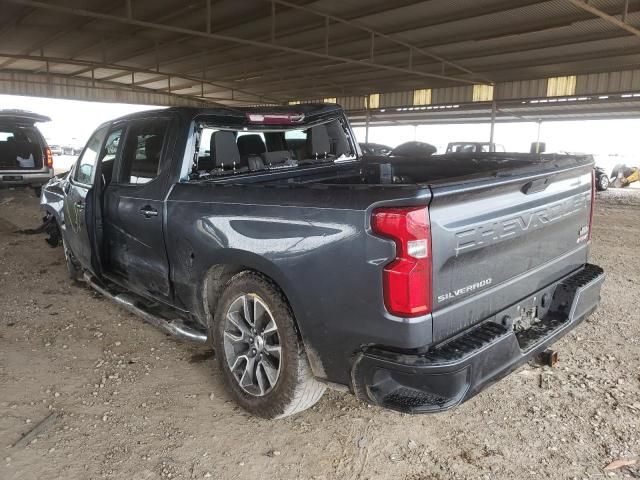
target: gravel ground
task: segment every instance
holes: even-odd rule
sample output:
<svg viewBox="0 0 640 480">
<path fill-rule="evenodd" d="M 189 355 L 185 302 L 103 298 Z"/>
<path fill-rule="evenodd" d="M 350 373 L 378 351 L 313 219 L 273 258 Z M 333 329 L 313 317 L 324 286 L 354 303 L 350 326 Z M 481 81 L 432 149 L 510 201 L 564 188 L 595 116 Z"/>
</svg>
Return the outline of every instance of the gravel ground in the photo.
<svg viewBox="0 0 640 480">
<path fill-rule="evenodd" d="M 640 442 L 640 191 L 610 191 L 598 195 L 592 260 L 608 271 L 600 310 L 556 345 L 561 360 L 555 368 L 527 365 L 455 410 L 431 416 L 409 416 L 363 405 L 350 395 L 330 390 L 315 407 L 292 418 L 271 422 L 253 418 L 234 406 L 223 389 L 212 352 L 176 342 L 86 288 L 72 285 L 67 279 L 61 249 L 49 249 L 41 236 L 18 235 L 14 230 L 39 225 L 38 200 L 21 190 L 0 190 L 0 408 L 0 479 L 89 479 L 106 478 L 140 480 L 167 478 L 258 479 L 379 479 L 426 480 L 441 479 L 640 478 L 640 463 L 605 471 L 612 461 L 639 459 Z M 12 446 L 25 433 L 54 412 L 44 428 L 28 442 Z"/>
</svg>

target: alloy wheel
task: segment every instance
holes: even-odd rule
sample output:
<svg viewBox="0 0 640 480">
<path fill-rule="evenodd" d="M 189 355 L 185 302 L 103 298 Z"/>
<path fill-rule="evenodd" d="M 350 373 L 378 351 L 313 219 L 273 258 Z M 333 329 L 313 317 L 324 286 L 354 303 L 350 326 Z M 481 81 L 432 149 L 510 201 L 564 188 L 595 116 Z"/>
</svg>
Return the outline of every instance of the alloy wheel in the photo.
<svg viewBox="0 0 640 480">
<path fill-rule="evenodd" d="M 281 349 L 277 326 L 269 309 L 262 299 L 254 294 L 244 294 L 233 301 L 226 312 L 223 339 L 226 360 L 230 370 L 238 384 L 246 393 L 255 396 L 264 396 L 274 388 L 279 378 L 282 363 L 281 358 Z"/>
</svg>

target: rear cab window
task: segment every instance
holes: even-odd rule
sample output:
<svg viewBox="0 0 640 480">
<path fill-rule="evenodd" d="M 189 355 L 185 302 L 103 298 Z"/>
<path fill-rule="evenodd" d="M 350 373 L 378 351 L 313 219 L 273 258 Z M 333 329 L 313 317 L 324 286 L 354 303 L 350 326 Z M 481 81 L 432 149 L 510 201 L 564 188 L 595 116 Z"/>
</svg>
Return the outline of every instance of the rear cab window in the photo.
<svg viewBox="0 0 640 480">
<path fill-rule="evenodd" d="M 288 124 L 273 124 L 263 119 L 269 115 L 256 115 L 259 120 L 243 122 L 236 127 L 221 126 L 222 120 L 204 118 L 196 122 L 196 146 L 193 158 L 190 179 L 196 179 L 238 173 L 262 172 L 277 169 L 291 169 L 310 164 L 327 163 L 355 160 L 357 156 L 354 140 L 344 118 L 331 118 L 306 124 L 293 121 Z"/>
</svg>

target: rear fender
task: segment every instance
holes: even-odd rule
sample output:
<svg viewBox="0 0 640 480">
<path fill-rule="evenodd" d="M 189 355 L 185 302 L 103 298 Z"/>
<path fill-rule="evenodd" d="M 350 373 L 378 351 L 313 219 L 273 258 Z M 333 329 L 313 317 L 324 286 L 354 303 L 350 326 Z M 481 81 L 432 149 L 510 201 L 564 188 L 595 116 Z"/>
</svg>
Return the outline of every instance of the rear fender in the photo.
<svg viewBox="0 0 640 480">
<path fill-rule="evenodd" d="M 214 289 L 219 297 L 224 290 L 225 285 L 235 273 L 249 270 L 254 271 L 266 277 L 281 290 L 292 310 L 297 330 L 307 352 L 314 375 L 324 377 L 324 371 L 318 355 L 313 355 L 314 350 L 307 340 L 304 330 L 297 320 L 296 312 L 300 312 L 302 307 L 299 299 L 296 294 L 296 290 L 290 283 L 287 278 L 277 266 L 263 257 L 248 251 L 237 249 L 226 249 L 221 257 L 224 257 L 224 263 L 220 262 L 209 263 L 210 267 L 203 271 L 199 284 L 201 288 L 197 289 L 198 297 L 196 303 L 200 311 L 196 314 L 209 329 L 214 321 L 215 306 L 211 307 L 208 294 L 211 290 L 211 282 L 219 282 L 223 283 Z"/>
</svg>

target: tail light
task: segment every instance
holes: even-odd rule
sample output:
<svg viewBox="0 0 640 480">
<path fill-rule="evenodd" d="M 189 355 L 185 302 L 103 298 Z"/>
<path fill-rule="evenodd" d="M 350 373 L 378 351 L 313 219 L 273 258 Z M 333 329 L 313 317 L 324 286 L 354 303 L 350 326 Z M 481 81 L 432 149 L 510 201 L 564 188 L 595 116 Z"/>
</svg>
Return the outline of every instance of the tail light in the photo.
<svg viewBox="0 0 640 480">
<path fill-rule="evenodd" d="M 395 315 L 406 317 L 413 317 L 430 313 L 432 308 L 432 267 L 430 226 L 427 207 L 404 207 L 400 208 L 382 208 L 374 210 L 372 218 L 372 229 L 376 234 L 394 240 L 396 245 L 396 258 L 390 263 L 384 267 L 383 276 L 385 306 L 389 312 Z"/>
<path fill-rule="evenodd" d="M 47 146 L 44 150 L 45 156 L 45 163 L 48 168 L 51 169 L 53 168 L 53 158 L 51 149 Z"/>
<path fill-rule="evenodd" d="M 305 117 L 303 113 L 246 113 L 247 122 L 255 124 L 276 125 L 285 125 L 298 124 L 303 122 Z"/>
<path fill-rule="evenodd" d="M 595 170 L 592 170 L 591 179 L 591 200 L 589 220 L 589 224 L 588 241 L 591 241 L 592 234 L 593 228 L 593 221 L 595 206 L 596 179 L 595 174 Z"/>
</svg>

